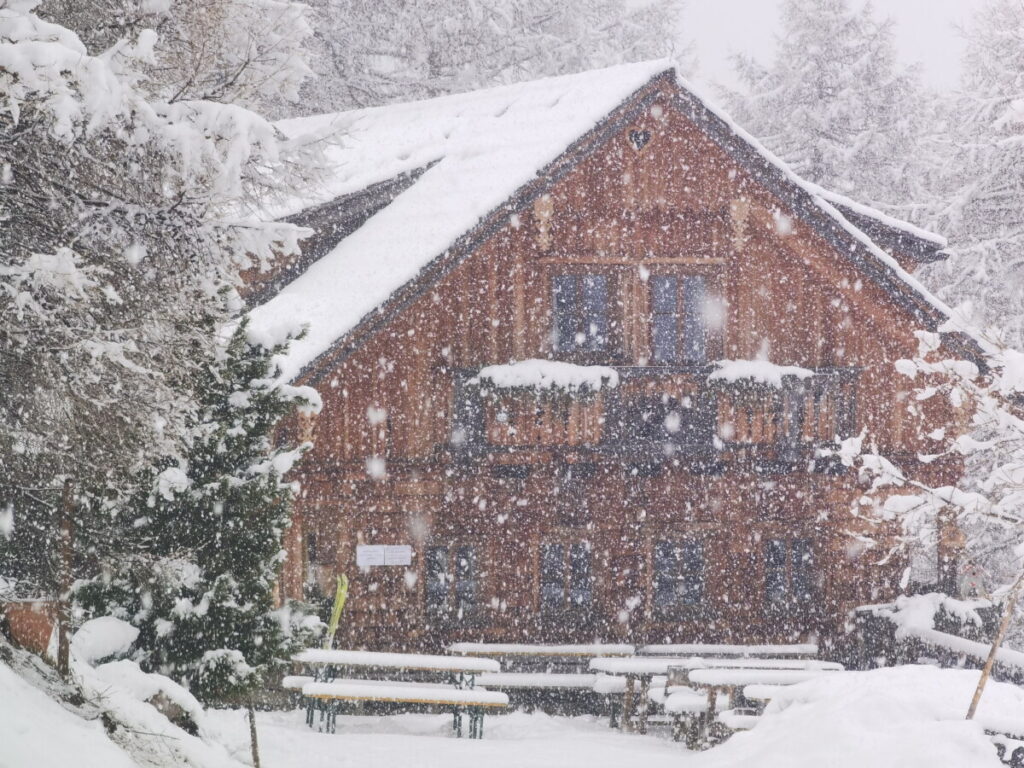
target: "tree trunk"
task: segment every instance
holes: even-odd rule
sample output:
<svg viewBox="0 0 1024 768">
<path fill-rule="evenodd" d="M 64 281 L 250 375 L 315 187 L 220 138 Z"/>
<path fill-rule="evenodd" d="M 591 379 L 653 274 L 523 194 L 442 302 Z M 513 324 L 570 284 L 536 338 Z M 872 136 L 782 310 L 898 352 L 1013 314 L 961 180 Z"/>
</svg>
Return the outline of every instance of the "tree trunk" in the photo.
<svg viewBox="0 0 1024 768">
<path fill-rule="evenodd" d="M 70 671 L 69 657 L 70 653 L 71 596 L 72 580 L 74 519 L 73 481 L 69 477 L 64 483 L 59 522 L 59 544 L 58 615 L 58 632 L 57 668 L 60 675 L 67 681 Z"/>
<path fill-rule="evenodd" d="M 260 768 L 260 761 L 258 749 L 258 744 L 254 709 L 251 703 L 248 706 L 248 714 L 252 756 L 254 768 Z"/>
<path fill-rule="evenodd" d="M 1024 585 L 1024 572 L 1018 578 L 1007 596 L 1007 602 L 1001 622 L 982 671 L 978 684 L 966 716 L 968 720 L 973 719 L 980 701 L 986 683 L 989 677 L 996 658 L 997 653 L 1007 631 L 1015 609 L 1021 590 Z"/>
</svg>

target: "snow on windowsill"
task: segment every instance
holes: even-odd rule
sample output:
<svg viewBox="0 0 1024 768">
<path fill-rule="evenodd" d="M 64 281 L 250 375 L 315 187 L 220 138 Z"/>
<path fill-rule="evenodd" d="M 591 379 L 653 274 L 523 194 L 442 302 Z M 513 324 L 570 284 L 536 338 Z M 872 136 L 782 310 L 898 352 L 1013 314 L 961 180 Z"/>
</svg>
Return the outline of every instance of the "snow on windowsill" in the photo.
<svg viewBox="0 0 1024 768">
<path fill-rule="evenodd" d="M 585 366 L 559 361 L 536 359 L 529 359 L 508 364 L 488 366 L 481 369 L 472 382 L 484 384 L 499 389 L 510 389 L 514 388 L 580 390 L 598 391 L 604 388 L 614 388 L 618 385 L 619 375 L 614 369 L 600 365 Z"/>
<path fill-rule="evenodd" d="M 779 388 L 783 386 L 783 378 L 787 376 L 793 376 L 803 380 L 813 376 L 815 371 L 797 366 L 788 366 L 778 365 L 765 360 L 722 360 L 715 363 L 716 369 L 708 377 L 709 381 L 726 381 L 732 383 L 743 380 L 749 380 Z"/>
</svg>

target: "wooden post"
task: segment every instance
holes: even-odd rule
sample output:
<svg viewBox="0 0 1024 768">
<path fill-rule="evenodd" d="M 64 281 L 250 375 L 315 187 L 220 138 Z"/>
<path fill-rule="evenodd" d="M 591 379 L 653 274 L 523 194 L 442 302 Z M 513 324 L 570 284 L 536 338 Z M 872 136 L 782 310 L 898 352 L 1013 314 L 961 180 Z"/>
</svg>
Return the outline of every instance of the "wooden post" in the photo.
<svg viewBox="0 0 1024 768">
<path fill-rule="evenodd" d="M 71 600 L 73 553 L 74 514 L 73 481 L 69 478 L 64 481 L 59 517 L 59 535 L 58 618 L 58 634 L 57 667 L 59 673 L 64 679 L 68 679 L 70 671 L 69 656 L 70 648 Z"/>
<path fill-rule="evenodd" d="M 647 727 L 648 701 L 650 686 L 651 676 L 645 674 L 641 679 L 639 691 L 638 714 L 638 732 L 643 735 L 647 733 Z"/>
<path fill-rule="evenodd" d="M 623 710 L 621 722 L 621 730 L 625 732 L 632 732 L 633 729 L 632 718 L 634 706 L 634 683 L 635 677 L 632 675 L 626 675 L 626 687 L 623 698 Z"/>
<path fill-rule="evenodd" d="M 968 720 L 973 719 L 980 701 L 986 683 L 989 677 L 996 658 L 997 653 L 1006 633 L 1022 588 L 1024 584 L 1024 572 L 1018 578 L 1008 594 L 1003 616 L 984 666 L 975 692 L 966 716 Z"/>
<path fill-rule="evenodd" d="M 258 749 L 258 744 L 254 709 L 251 703 L 248 706 L 248 714 L 252 756 L 254 768 L 260 768 L 260 761 Z"/>
</svg>

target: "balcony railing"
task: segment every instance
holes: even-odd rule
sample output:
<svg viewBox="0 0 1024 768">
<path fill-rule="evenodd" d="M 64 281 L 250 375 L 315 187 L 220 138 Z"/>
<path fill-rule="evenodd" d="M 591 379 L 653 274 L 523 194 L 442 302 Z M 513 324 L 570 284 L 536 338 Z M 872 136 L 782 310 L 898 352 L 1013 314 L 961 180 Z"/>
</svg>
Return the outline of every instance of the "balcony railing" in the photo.
<svg viewBox="0 0 1024 768">
<path fill-rule="evenodd" d="M 475 380 L 475 371 L 458 372 L 453 389 L 453 423 L 451 445 L 454 454 L 468 461 L 500 453 L 510 454 L 553 449 L 578 451 L 617 457 L 633 462 L 658 462 L 674 458 L 685 458 L 712 468 L 721 462 L 746 458 L 768 467 L 778 464 L 785 468 L 814 457 L 815 450 L 854 433 L 856 369 L 822 368 L 806 379 L 784 375 L 781 387 L 746 380 L 709 382 L 710 367 L 666 368 L 618 368 L 618 387 L 581 391 L 488 388 Z"/>
</svg>

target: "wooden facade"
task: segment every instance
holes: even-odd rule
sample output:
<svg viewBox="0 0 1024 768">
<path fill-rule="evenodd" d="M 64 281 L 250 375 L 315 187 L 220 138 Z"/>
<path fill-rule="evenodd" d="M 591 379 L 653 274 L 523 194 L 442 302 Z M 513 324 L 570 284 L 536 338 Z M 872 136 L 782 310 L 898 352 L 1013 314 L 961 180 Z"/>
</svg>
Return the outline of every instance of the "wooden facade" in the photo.
<svg viewBox="0 0 1024 768">
<path fill-rule="evenodd" d="M 852 514 L 864 490 L 856 475 L 822 450 L 864 429 L 885 453 L 905 461 L 928 448 L 919 441 L 910 381 L 896 375 L 892 363 L 915 352 L 914 330 L 940 322 L 926 300 L 866 253 L 864 242 L 808 203 L 809 197 L 667 76 L 652 80 L 538 176 L 306 370 L 300 380 L 319 389 L 325 406 L 310 428 L 315 446 L 295 472 L 303 490 L 288 540 L 282 587 L 292 597 L 331 592 L 335 574 L 346 573 L 352 584 L 338 641 L 347 646 L 436 647 L 460 639 L 493 641 L 770 642 L 840 634 L 852 607 L 893 597 L 905 564 L 887 552 L 896 532 Z M 496 389 L 477 378 L 482 367 L 538 358 L 613 368 L 619 385 L 577 390 Z M 784 376 L 780 386 L 710 377 L 720 360 L 761 360 L 813 370 L 811 377 Z M 935 248 L 876 221 L 874 234 L 907 269 L 935 255 Z M 356 566 L 359 546 L 411 545 L 410 565 Z M 957 466 L 911 464 L 924 474 L 954 476 Z"/>
</svg>

